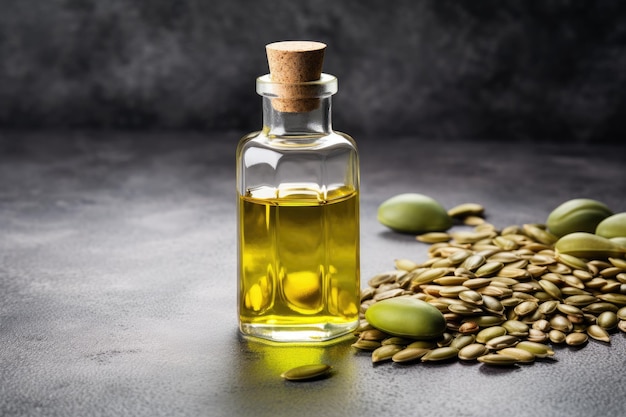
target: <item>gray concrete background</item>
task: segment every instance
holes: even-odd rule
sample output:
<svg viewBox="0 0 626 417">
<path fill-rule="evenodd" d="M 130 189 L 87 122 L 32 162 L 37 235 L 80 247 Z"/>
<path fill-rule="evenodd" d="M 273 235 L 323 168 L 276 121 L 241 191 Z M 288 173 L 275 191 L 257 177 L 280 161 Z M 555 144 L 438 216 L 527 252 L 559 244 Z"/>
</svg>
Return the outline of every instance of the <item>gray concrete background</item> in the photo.
<svg viewBox="0 0 626 417">
<path fill-rule="evenodd" d="M 584 142 L 622 140 L 626 127 L 622 117 L 626 110 L 626 2 L 618 0 L 593 1 L 575 0 L 516 1 L 483 0 L 463 1 L 441 0 L 250 1 L 160 0 L 3 0 L 0 18 L 0 128 L 104 128 L 230 130 L 250 131 L 260 126 L 260 101 L 254 90 L 254 78 L 267 71 L 263 45 L 283 39 L 314 39 L 329 43 L 325 70 L 340 77 L 340 91 L 335 100 L 335 128 L 357 134 L 412 135 L 437 139 L 465 138 L 555 140 Z"/>
</svg>

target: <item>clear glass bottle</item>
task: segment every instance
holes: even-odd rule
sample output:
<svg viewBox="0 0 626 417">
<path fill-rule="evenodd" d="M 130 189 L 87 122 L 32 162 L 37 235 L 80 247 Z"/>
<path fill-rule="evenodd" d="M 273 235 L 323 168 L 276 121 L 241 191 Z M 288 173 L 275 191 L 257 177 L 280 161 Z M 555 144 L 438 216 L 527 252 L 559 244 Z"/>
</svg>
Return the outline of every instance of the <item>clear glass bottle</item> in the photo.
<svg viewBox="0 0 626 417">
<path fill-rule="evenodd" d="M 273 82 L 270 74 L 257 78 L 257 91 L 263 98 L 263 129 L 242 138 L 237 149 L 238 233 L 238 308 L 240 329 L 243 334 L 278 341 L 292 342 L 328 340 L 353 331 L 358 325 L 360 286 L 359 241 L 359 165 L 356 144 L 350 136 L 331 130 L 331 96 L 338 90 L 335 76 L 322 73 L 319 80 L 301 83 L 298 89 L 305 92 L 295 99 L 292 93 L 285 93 L 285 84 Z M 286 97 L 300 111 L 283 111 L 277 103 Z"/>
</svg>

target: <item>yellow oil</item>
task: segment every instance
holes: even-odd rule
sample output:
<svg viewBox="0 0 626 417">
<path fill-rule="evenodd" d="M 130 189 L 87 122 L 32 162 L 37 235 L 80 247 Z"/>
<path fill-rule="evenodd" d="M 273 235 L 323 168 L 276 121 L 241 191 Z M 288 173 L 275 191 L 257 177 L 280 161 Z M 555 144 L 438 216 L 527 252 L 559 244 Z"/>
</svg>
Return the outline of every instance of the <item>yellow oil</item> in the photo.
<svg viewBox="0 0 626 417">
<path fill-rule="evenodd" d="M 249 191 L 239 199 L 239 313 L 241 330 L 245 334 L 281 341 L 321 341 L 330 339 L 354 330 L 358 322 L 359 294 L 359 215 L 358 194 L 355 190 L 341 188 L 325 192 L 324 198 L 317 190 L 298 189 L 282 192 L 269 193 L 265 190 Z"/>
</svg>

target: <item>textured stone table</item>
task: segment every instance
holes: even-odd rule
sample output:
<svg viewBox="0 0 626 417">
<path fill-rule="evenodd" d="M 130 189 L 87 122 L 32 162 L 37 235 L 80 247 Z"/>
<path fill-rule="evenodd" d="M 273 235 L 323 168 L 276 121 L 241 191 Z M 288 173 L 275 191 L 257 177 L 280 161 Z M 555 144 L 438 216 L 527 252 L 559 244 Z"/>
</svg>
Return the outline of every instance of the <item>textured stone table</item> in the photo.
<svg viewBox="0 0 626 417">
<path fill-rule="evenodd" d="M 617 416 L 626 414 L 626 335 L 615 333 L 609 346 L 592 340 L 582 349 L 557 347 L 555 360 L 503 369 L 461 363 L 401 366 L 390 363 L 372 366 L 369 356 L 352 351 L 349 338 L 328 346 L 275 346 L 243 340 L 238 334 L 236 317 L 234 149 L 241 131 L 214 135 L 166 133 L 5 133 L 0 134 L 0 416 L 372 416 L 376 415 L 481 416 Z M 375 274 L 391 269 L 395 257 L 425 260 L 427 247 L 411 237 L 391 233 L 376 222 L 376 207 L 386 198 L 401 192 L 420 192 L 434 197 L 448 207 L 470 201 L 485 204 L 489 221 L 498 226 L 544 221 L 550 210 L 566 199 L 582 196 L 600 199 L 618 211 L 626 211 L 626 149 L 624 145 L 557 145 L 528 142 L 434 142 L 419 138 L 359 138 L 362 161 L 362 283 Z M 285 382 L 278 375 L 288 367 L 315 361 L 326 361 L 336 369 L 331 378 L 304 384 Z"/>
</svg>

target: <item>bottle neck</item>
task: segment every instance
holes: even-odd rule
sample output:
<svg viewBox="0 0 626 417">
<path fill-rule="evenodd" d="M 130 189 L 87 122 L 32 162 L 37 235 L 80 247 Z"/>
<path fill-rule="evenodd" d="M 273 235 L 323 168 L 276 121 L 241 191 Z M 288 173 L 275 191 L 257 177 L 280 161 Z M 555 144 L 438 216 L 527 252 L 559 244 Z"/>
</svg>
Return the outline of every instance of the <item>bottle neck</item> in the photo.
<svg viewBox="0 0 626 417">
<path fill-rule="evenodd" d="M 285 112 L 277 110 L 272 104 L 273 97 L 263 97 L 263 129 L 270 138 L 287 138 L 291 139 L 316 137 L 328 135 L 332 132 L 331 111 L 331 96 L 318 98 L 319 104 L 314 110 L 299 112 Z"/>
</svg>

